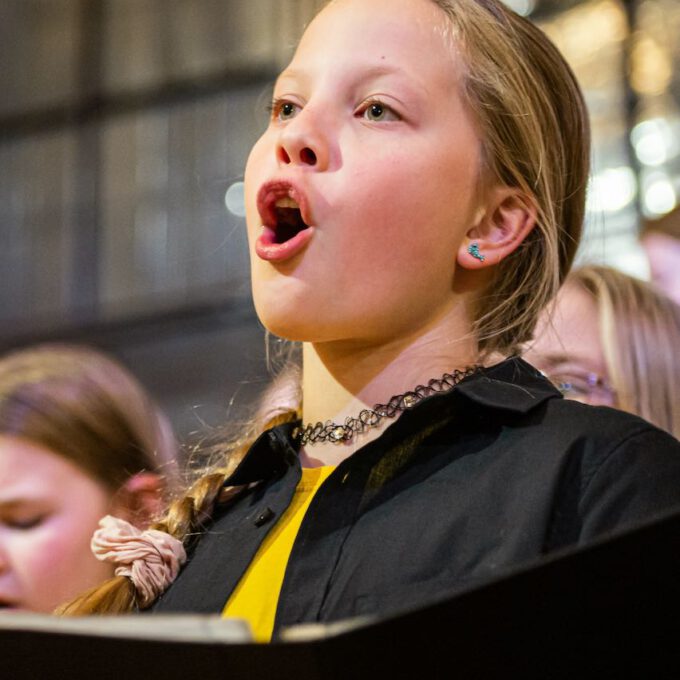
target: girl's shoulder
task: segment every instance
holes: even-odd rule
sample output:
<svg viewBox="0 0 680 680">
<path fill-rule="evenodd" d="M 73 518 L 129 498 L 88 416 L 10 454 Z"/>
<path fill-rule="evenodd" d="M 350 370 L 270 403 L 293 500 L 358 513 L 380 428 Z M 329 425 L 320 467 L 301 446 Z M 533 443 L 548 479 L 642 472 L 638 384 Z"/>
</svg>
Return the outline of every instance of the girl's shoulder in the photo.
<svg viewBox="0 0 680 680">
<path fill-rule="evenodd" d="M 546 403 L 543 418 L 543 426 L 555 436 L 567 436 L 576 443 L 581 442 L 583 446 L 589 446 L 600 453 L 600 457 L 605 457 L 618 450 L 629 448 L 649 448 L 649 454 L 667 452 L 680 458 L 680 442 L 669 433 L 636 415 L 606 406 L 595 406 L 565 399 L 556 399 Z"/>
<path fill-rule="evenodd" d="M 553 467 L 578 466 L 586 478 L 599 467 L 628 466 L 639 467 L 648 476 L 658 469 L 660 474 L 680 472 L 680 442 L 668 433 L 635 415 L 605 406 L 593 406 L 565 399 L 546 377 L 522 359 L 512 358 L 487 370 L 466 385 L 461 384 L 461 392 L 468 404 L 464 423 L 482 433 L 493 434 L 491 446 L 497 455 L 518 460 L 532 460 L 536 465 Z"/>
</svg>

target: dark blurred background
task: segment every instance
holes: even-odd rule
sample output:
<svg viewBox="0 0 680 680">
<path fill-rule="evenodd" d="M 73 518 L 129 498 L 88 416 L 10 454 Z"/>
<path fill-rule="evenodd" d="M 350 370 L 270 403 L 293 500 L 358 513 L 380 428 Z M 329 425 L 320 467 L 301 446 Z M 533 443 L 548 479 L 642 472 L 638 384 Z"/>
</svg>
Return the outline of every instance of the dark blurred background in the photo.
<svg viewBox="0 0 680 680">
<path fill-rule="evenodd" d="M 251 308 L 241 191 L 242 171 L 249 148 L 266 124 L 270 88 L 277 71 L 285 64 L 304 25 L 323 2 L 319 0 L 0 0 L 0 351 L 44 340 L 80 340 L 110 351 L 129 366 L 168 411 L 180 436 L 225 421 L 233 401 L 237 410 L 250 401 L 267 380 L 264 334 Z M 619 1 L 511 0 L 513 8 L 538 22 L 566 54 L 585 90 L 592 118 L 595 145 L 586 237 L 580 261 L 607 262 L 639 276 L 647 276 L 647 263 L 636 239 L 641 218 L 662 215 L 675 207 L 680 189 L 680 75 L 680 0 Z"/>
</svg>

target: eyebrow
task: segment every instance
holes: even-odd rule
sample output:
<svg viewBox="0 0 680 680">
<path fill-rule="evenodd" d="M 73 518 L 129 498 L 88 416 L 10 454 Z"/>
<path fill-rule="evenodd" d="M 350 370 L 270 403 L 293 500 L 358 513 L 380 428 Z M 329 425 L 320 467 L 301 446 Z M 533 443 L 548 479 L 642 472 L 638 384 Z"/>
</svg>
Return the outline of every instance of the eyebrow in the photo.
<svg viewBox="0 0 680 680">
<path fill-rule="evenodd" d="M 0 510 L 12 510 L 20 507 L 24 505 L 32 505 L 46 502 L 44 498 L 40 497 L 19 496 L 17 497 L 12 497 L 4 498 L 0 497 Z"/>
<path fill-rule="evenodd" d="M 563 353 L 559 354 L 553 353 L 548 353 L 544 354 L 540 354 L 540 359 L 550 366 L 555 366 L 567 363 L 573 362 L 575 358 L 569 354 Z"/>
<path fill-rule="evenodd" d="M 368 66 L 362 71 L 362 76 L 374 77 L 382 75 L 388 75 L 396 73 L 406 73 L 405 70 L 399 67 L 386 64 L 378 64 L 374 65 Z M 305 77 L 308 75 L 308 71 L 303 69 L 287 69 L 279 75 L 279 78 L 286 77 Z"/>
<path fill-rule="evenodd" d="M 564 353 L 558 354 L 545 354 L 540 356 L 542 367 L 541 371 L 547 371 L 551 373 L 555 371 L 570 370 L 576 370 L 580 369 L 589 373 L 594 373 L 599 374 L 602 370 L 592 365 L 588 359 L 570 354 Z"/>
</svg>

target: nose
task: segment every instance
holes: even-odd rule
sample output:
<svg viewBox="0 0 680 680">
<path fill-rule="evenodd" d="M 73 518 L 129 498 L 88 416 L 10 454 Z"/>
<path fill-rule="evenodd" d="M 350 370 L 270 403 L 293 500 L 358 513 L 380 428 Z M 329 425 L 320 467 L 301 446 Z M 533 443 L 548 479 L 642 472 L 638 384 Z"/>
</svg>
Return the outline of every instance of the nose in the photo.
<svg viewBox="0 0 680 680">
<path fill-rule="evenodd" d="M 327 169 L 330 157 L 328 136 L 318 116 L 312 111 L 305 108 L 281 130 L 276 151 L 278 160 L 281 165 L 305 167 L 319 171 Z"/>
</svg>

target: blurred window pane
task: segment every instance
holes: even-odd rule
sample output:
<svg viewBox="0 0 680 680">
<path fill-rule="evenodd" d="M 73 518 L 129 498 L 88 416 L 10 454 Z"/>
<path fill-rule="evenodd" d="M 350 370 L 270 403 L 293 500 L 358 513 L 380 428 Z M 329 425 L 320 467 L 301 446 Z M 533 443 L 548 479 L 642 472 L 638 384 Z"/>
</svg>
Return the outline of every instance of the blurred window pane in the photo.
<svg viewBox="0 0 680 680">
<path fill-rule="evenodd" d="M 0 320 L 63 315 L 69 307 L 69 289 L 73 247 L 73 215 L 76 198 L 74 193 L 75 139 L 72 132 L 58 132 L 34 137 L 0 145 L 0 255 L 0 269 L 3 273 L 0 289 Z"/>
<path fill-rule="evenodd" d="M 22 113 L 65 103 L 76 97 L 78 90 L 78 16 L 79 0 L 3 0 L 0 4 L 0 65 L 0 116 Z"/>
</svg>

